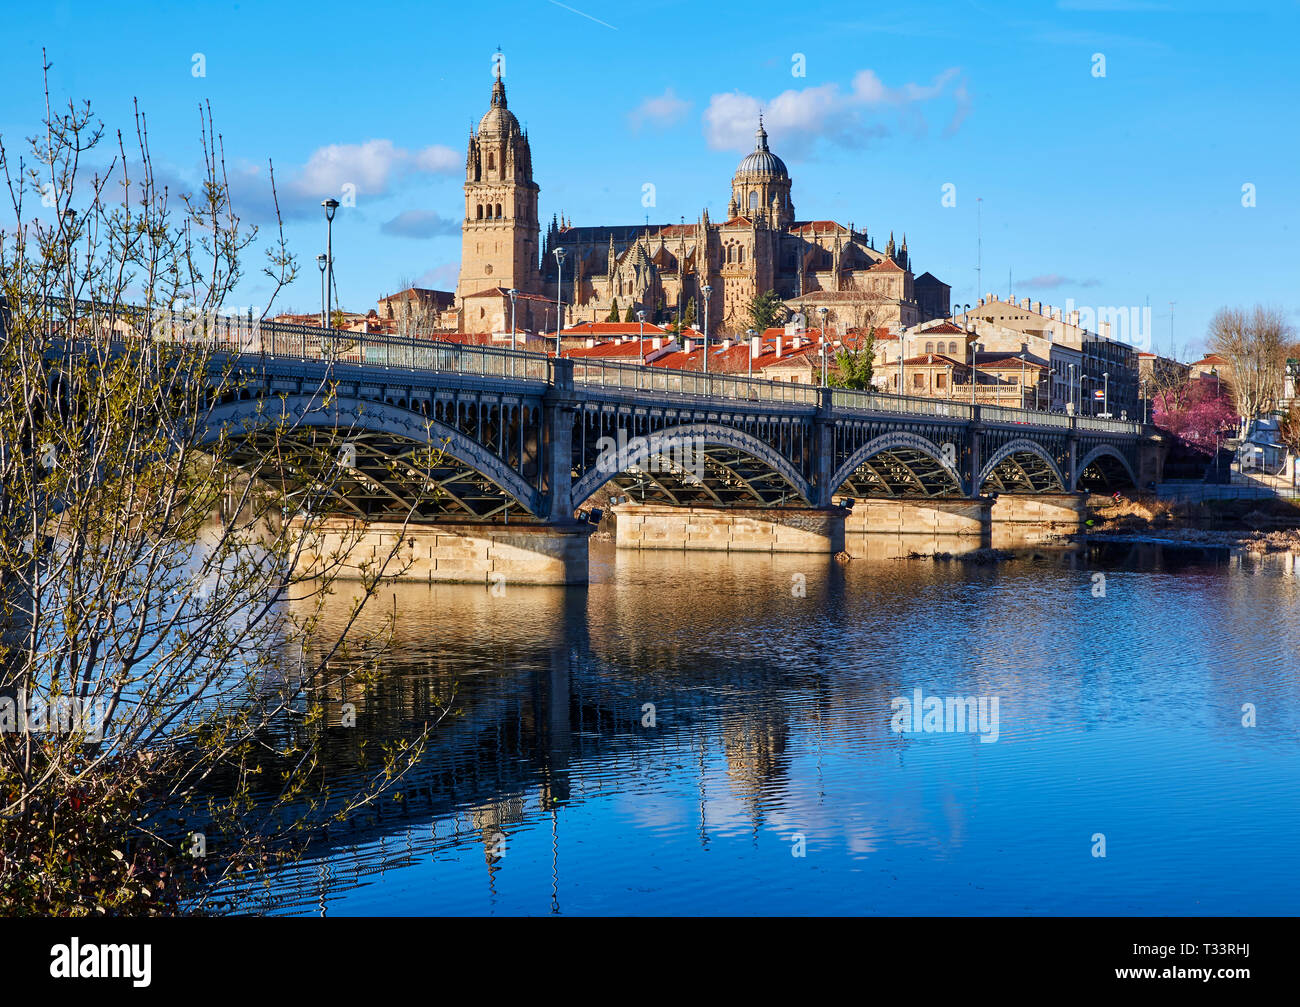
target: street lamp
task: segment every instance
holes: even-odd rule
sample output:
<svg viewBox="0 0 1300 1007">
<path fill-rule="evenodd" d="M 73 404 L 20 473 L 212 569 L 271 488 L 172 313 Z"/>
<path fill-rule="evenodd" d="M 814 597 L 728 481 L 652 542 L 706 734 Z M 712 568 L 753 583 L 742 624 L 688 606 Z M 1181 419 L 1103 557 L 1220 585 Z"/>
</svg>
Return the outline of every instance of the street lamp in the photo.
<svg viewBox="0 0 1300 1007">
<path fill-rule="evenodd" d="M 511 304 L 511 348 L 513 352 L 516 348 L 516 300 L 518 293 L 518 289 L 512 288 L 508 291 Z"/>
<path fill-rule="evenodd" d="M 1019 356 L 1022 366 L 1022 370 L 1020 386 L 1021 407 L 1024 408 L 1024 399 L 1023 392 L 1025 384 L 1025 369 L 1026 361 L 1025 354 L 1022 352 Z"/>
<path fill-rule="evenodd" d="M 971 351 L 971 405 L 975 407 L 976 401 L 976 386 L 977 378 L 976 355 L 980 348 L 979 344 L 972 341 L 970 345 Z"/>
<path fill-rule="evenodd" d="M 639 350 L 643 367 L 645 363 L 644 340 L 644 320 L 647 313 L 643 310 L 637 310 L 637 316 L 639 327 Z"/>
<path fill-rule="evenodd" d="M 320 316 L 322 329 L 327 328 L 326 303 L 326 275 L 327 257 L 323 252 L 317 256 L 316 260 L 321 274 L 321 297 Z"/>
<path fill-rule="evenodd" d="M 1068 370 L 1067 397 L 1068 412 L 1073 415 L 1078 411 L 1075 402 L 1075 377 L 1074 377 L 1076 366 L 1074 363 L 1068 363 Z"/>
<path fill-rule="evenodd" d="M 561 354 L 562 305 L 562 271 L 567 251 L 561 246 L 555 250 L 554 254 L 557 261 L 557 323 L 555 352 L 557 361 Z"/>
<path fill-rule="evenodd" d="M 327 222 L 326 281 L 325 313 L 326 329 L 330 328 L 331 314 L 331 300 L 334 282 L 333 277 L 332 248 L 332 222 L 340 204 L 337 200 L 331 198 L 324 200 L 321 204 L 324 209 Z"/>
<path fill-rule="evenodd" d="M 705 285 L 701 288 L 704 300 L 703 317 L 704 322 L 703 333 L 703 372 L 707 374 L 708 370 L 709 335 L 709 306 L 711 291 L 712 289 L 710 285 Z"/>
<path fill-rule="evenodd" d="M 752 370 L 753 366 L 754 350 L 753 341 L 757 334 L 757 330 L 753 328 L 749 328 L 746 333 L 748 340 L 747 352 L 748 362 L 748 375 L 751 379 L 753 375 Z"/>
<path fill-rule="evenodd" d="M 1104 414 L 1109 415 L 1108 398 L 1108 372 L 1103 372 L 1104 386 L 1103 409 Z"/>
<path fill-rule="evenodd" d="M 829 309 L 824 305 L 817 308 L 821 318 L 820 341 L 820 352 L 822 363 L 822 387 L 826 387 L 827 383 L 827 358 L 826 354 L 827 346 L 827 335 L 826 322 Z"/>
</svg>

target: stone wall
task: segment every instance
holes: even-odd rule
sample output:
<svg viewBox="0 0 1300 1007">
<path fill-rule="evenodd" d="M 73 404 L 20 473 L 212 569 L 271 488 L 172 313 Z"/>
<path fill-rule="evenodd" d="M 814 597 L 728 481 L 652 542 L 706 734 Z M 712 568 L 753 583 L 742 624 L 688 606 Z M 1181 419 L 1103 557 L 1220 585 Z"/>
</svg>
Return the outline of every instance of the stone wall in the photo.
<svg viewBox="0 0 1300 1007">
<path fill-rule="evenodd" d="M 1039 531 L 1058 534 L 1079 532 L 1083 527 L 1086 514 L 1086 493 L 1068 493 L 1066 494 L 1000 495 L 994 500 L 991 510 L 992 520 L 995 525 L 1013 526 L 1026 532 Z"/>
<path fill-rule="evenodd" d="M 342 566 L 337 575 L 348 580 L 360 578 L 364 563 L 376 563 L 387 557 L 399 535 L 401 542 L 389 565 L 389 576 L 399 581 L 481 583 L 489 586 L 501 584 L 561 585 L 586 583 L 588 573 L 587 542 L 593 528 L 582 524 L 565 526 L 480 524 L 408 525 L 404 530 L 399 524 L 380 522 L 365 524 L 334 520 L 322 527 L 311 554 L 304 555 L 300 569 L 319 572 L 332 557 L 340 557 Z"/>
<path fill-rule="evenodd" d="M 848 534 L 887 533 L 980 537 L 985 536 L 990 519 L 988 499 L 915 500 L 901 499 L 857 499 L 845 522 L 845 529 Z"/>
<path fill-rule="evenodd" d="M 679 550 L 832 554 L 844 550 L 844 512 L 841 508 L 818 509 L 808 508 L 731 508 L 720 510 L 625 503 L 614 507 L 617 547 L 621 549 Z"/>
</svg>

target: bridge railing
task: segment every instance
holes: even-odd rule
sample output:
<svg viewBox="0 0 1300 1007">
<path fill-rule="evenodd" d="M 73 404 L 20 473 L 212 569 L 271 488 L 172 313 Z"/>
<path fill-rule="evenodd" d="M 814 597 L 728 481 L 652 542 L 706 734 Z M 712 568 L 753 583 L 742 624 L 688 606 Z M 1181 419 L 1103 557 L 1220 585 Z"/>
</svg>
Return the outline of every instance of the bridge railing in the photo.
<svg viewBox="0 0 1300 1007">
<path fill-rule="evenodd" d="M 1071 417 L 1066 414 L 1012 407 L 981 405 L 977 407 L 979 417 L 987 422 L 1021 424 L 1040 426 L 1067 428 L 1071 427 Z"/>
<path fill-rule="evenodd" d="M 1076 422 L 1078 428 L 1118 433 L 1142 434 L 1143 424 L 1137 421 L 1108 419 L 1094 417 L 1078 416 Z"/>
<path fill-rule="evenodd" d="M 573 358 L 575 383 L 698 396 L 721 397 L 747 400 L 818 405 L 820 391 L 815 386 L 756 379 L 738 375 L 705 373 L 586 358 Z"/>
<path fill-rule="evenodd" d="M 854 409 L 882 413 L 950 417 L 968 421 L 972 414 L 972 407 L 968 404 L 951 400 L 904 396 L 887 393 L 849 389 L 833 388 L 832 393 L 832 406 L 840 408 Z"/>
<path fill-rule="evenodd" d="M 149 333 L 153 338 L 175 342 L 203 343 L 233 355 L 349 363 L 370 366 L 554 383 L 555 362 L 545 354 L 503 348 L 259 320 L 253 317 L 184 313 L 116 305 L 106 318 L 102 307 L 88 302 L 77 307 L 98 320 L 112 338 Z M 823 390 L 816 385 L 766 380 L 739 375 L 677 370 L 606 359 L 571 357 L 575 383 L 671 394 L 818 406 Z M 831 394 L 832 407 L 888 414 L 952 418 L 1141 435 L 1144 425 L 1138 421 L 1106 419 L 992 405 L 973 405 L 956 400 L 906 396 L 883 392 L 833 388 Z"/>
</svg>

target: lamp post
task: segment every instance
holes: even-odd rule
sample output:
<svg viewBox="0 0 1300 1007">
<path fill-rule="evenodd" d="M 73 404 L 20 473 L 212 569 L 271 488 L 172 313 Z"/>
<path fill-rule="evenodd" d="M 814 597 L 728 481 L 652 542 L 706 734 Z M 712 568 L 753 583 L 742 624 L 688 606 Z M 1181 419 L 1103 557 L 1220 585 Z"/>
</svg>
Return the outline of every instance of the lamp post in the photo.
<svg viewBox="0 0 1300 1007">
<path fill-rule="evenodd" d="M 518 289 L 512 288 L 507 292 L 511 303 L 511 347 L 512 351 L 516 349 L 516 300 L 518 293 Z"/>
<path fill-rule="evenodd" d="M 639 349 L 641 360 L 641 364 L 645 366 L 644 337 L 644 320 L 647 313 L 643 310 L 637 310 L 637 316 L 639 327 Z"/>
<path fill-rule="evenodd" d="M 971 405 L 976 406 L 976 388 L 977 376 L 976 355 L 979 349 L 979 344 L 972 341 L 970 345 L 971 351 Z"/>
<path fill-rule="evenodd" d="M 1024 408 L 1024 398 L 1023 393 L 1025 382 L 1025 364 L 1026 366 L 1025 354 L 1022 352 L 1019 356 L 1022 366 L 1021 380 L 1020 384 L 1021 400 L 1021 408 Z"/>
<path fill-rule="evenodd" d="M 555 249 L 554 254 L 557 261 L 557 322 L 555 351 L 557 360 L 561 354 L 562 304 L 562 274 L 563 266 L 566 256 L 566 250 L 562 247 Z"/>
<path fill-rule="evenodd" d="M 320 316 L 322 329 L 327 328 L 326 303 L 326 275 L 327 257 L 323 252 L 317 256 L 317 262 L 321 276 L 321 297 Z"/>
<path fill-rule="evenodd" d="M 1075 385 L 1074 373 L 1076 366 L 1074 363 L 1068 363 L 1068 370 L 1067 393 L 1067 411 L 1072 415 L 1076 412 L 1074 395 Z"/>
<path fill-rule="evenodd" d="M 747 352 L 748 364 L 748 375 L 752 380 L 753 374 L 753 366 L 754 352 L 753 341 L 757 334 L 756 328 L 749 328 L 746 333 L 748 340 Z"/>
<path fill-rule="evenodd" d="M 1141 387 L 1143 403 L 1143 419 L 1144 425 L 1149 424 L 1149 401 L 1147 391 L 1147 387 L 1148 379 L 1144 377 L 1141 381 Z"/>
<path fill-rule="evenodd" d="M 1103 375 L 1104 384 L 1103 407 L 1103 413 L 1109 416 L 1108 395 L 1108 372 L 1104 372 Z"/>
<path fill-rule="evenodd" d="M 827 383 L 827 358 L 826 354 L 827 350 L 827 317 L 829 309 L 824 305 L 817 308 L 821 317 L 820 340 L 820 353 L 822 364 L 822 387 L 826 387 Z"/>
<path fill-rule="evenodd" d="M 703 312 L 703 372 L 708 374 L 709 332 L 709 307 L 711 291 L 711 286 L 706 284 L 701 289 L 704 301 Z"/>
<path fill-rule="evenodd" d="M 327 223 L 326 274 L 325 319 L 325 328 L 329 330 L 331 319 L 331 301 L 333 286 L 332 240 L 332 222 L 340 203 L 336 200 L 331 198 L 324 200 L 321 204 L 325 211 Z M 330 344 L 330 355 L 332 359 L 332 344 Z M 321 335 L 325 339 L 325 332 Z"/>
</svg>

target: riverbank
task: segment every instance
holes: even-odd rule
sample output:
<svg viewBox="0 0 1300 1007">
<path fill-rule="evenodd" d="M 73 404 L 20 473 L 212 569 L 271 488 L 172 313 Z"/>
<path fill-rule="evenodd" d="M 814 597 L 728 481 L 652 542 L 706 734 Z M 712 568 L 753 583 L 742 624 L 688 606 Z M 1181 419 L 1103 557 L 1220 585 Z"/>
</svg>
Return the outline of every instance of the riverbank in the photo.
<svg viewBox="0 0 1300 1007">
<path fill-rule="evenodd" d="M 1152 497 L 1105 496 L 1093 494 L 1087 500 L 1087 530 L 1075 538 L 1102 541 L 1146 541 L 1188 545 L 1233 547 L 1259 553 L 1300 552 L 1300 508 L 1285 500 L 1249 499 L 1204 500 L 1195 502 L 1162 500 Z"/>
</svg>

